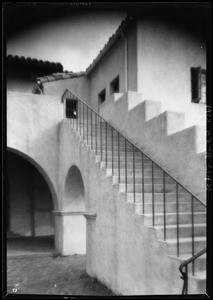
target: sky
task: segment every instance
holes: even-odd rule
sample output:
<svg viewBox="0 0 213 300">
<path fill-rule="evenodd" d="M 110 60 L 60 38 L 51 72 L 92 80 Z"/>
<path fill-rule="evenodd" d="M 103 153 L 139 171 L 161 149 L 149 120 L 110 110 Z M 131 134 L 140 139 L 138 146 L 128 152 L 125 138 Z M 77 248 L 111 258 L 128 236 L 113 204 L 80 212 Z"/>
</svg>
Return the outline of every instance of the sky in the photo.
<svg viewBox="0 0 213 300">
<path fill-rule="evenodd" d="M 73 15 L 54 20 L 49 20 L 45 23 L 37 24 L 8 38 L 6 47 L 7 55 L 11 54 L 56 62 L 60 62 L 63 66 L 65 70 L 76 72 L 85 70 L 92 62 L 107 42 L 110 36 L 115 32 L 126 15 L 125 11 L 99 11 L 97 12 L 91 12 L 83 13 L 79 12 Z"/>
</svg>

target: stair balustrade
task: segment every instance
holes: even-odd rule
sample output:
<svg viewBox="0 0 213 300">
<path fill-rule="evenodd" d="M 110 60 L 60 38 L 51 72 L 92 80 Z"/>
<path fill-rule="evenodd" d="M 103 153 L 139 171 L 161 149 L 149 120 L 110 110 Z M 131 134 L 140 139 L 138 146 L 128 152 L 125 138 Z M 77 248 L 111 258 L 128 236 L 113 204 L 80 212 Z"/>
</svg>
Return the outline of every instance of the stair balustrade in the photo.
<svg viewBox="0 0 213 300">
<path fill-rule="evenodd" d="M 135 204 L 141 205 L 142 215 L 146 215 L 150 217 L 152 226 L 157 228 L 160 224 L 163 231 L 163 241 L 167 241 L 169 234 L 174 236 L 175 240 L 175 253 L 178 258 L 184 253 L 184 245 L 190 248 L 188 255 L 193 258 L 189 263 L 187 259 L 180 267 L 181 277 L 184 281 L 182 294 L 186 294 L 188 290 L 187 286 L 188 282 L 188 263 L 192 265 L 191 272 L 194 277 L 195 273 L 195 261 L 200 255 L 195 255 L 202 249 L 199 240 L 199 234 L 196 224 L 201 223 L 206 223 L 206 206 L 192 193 L 155 162 L 129 139 L 123 134 L 116 129 L 87 104 L 68 90 L 65 90 L 62 96 L 62 102 L 65 103 L 65 109 L 66 117 L 69 121 L 71 125 L 94 151 L 97 156 L 107 169 L 111 170 L 112 176 L 116 179 L 121 192 L 125 192 Z M 184 235 L 184 229 L 190 230 L 190 237 L 186 238 Z M 185 266 L 187 272 L 182 272 Z M 170 212 L 171 207 L 174 209 Z"/>
</svg>

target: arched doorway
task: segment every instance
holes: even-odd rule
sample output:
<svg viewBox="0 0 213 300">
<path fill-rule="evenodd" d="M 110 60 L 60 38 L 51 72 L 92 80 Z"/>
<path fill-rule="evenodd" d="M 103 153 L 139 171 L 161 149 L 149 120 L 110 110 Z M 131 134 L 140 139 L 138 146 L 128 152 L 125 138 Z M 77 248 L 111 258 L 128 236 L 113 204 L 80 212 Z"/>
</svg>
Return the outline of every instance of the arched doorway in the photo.
<svg viewBox="0 0 213 300">
<path fill-rule="evenodd" d="M 8 248 L 14 255 L 17 253 L 23 252 L 23 254 L 27 252 L 54 252 L 54 219 L 52 214 L 53 206 L 53 197 L 47 182 L 37 168 L 30 162 L 16 153 L 7 150 L 7 198 L 8 204 L 7 206 L 8 210 L 7 214 L 8 220 L 7 224 L 8 236 Z"/>
<path fill-rule="evenodd" d="M 65 223 L 63 224 L 65 233 L 64 240 L 64 253 L 71 254 L 86 254 L 86 222 L 83 213 L 85 213 L 85 190 L 83 181 L 81 173 L 77 166 L 73 165 L 68 171 L 65 181 L 64 192 L 64 214 L 63 218 Z"/>
</svg>

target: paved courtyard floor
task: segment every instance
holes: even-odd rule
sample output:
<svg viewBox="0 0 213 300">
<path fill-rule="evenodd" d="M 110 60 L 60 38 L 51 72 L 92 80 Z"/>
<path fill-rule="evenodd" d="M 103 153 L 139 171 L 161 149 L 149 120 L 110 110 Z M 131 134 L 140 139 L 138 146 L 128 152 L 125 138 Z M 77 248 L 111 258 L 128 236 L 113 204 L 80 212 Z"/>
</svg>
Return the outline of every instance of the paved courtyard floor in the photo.
<svg viewBox="0 0 213 300">
<path fill-rule="evenodd" d="M 62 295 L 97 296 L 113 296 L 113 293 L 103 285 L 96 280 L 88 276 L 85 271 L 86 259 L 86 255 L 74 255 L 66 257 L 54 256 L 50 256 L 51 250 L 54 250 L 53 245 L 50 240 L 49 242 L 44 239 L 41 248 L 39 248 L 38 241 L 31 241 L 31 247 L 28 241 L 20 240 L 17 244 L 17 240 L 11 239 L 8 243 L 7 275 L 7 293 L 26 294 L 43 294 Z M 28 246 L 29 246 L 25 248 L 22 246 Z M 34 248 L 32 246 L 34 242 Z"/>
</svg>

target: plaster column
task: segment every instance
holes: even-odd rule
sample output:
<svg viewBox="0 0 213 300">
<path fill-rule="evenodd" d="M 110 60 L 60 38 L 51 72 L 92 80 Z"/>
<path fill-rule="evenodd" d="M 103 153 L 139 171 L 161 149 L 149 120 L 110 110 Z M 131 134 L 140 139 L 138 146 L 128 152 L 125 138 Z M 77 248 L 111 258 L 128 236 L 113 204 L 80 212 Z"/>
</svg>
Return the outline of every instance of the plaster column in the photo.
<svg viewBox="0 0 213 300">
<path fill-rule="evenodd" d="M 85 213 L 84 216 L 86 220 L 86 272 L 89 276 L 94 277 L 96 276 L 95 267 L 95 238 L 96 234 L 95 230 L 96 226 L 96 222 L 95 222 L 97 215 L 92 213 Z"/>
</svg>

